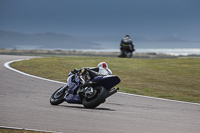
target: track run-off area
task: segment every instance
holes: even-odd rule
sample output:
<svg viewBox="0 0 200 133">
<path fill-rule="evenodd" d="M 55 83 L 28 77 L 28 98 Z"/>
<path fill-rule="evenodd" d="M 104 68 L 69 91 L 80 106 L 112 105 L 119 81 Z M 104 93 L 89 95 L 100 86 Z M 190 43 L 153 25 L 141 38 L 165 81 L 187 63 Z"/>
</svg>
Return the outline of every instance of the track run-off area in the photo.
<svg viewBox="0 0 200 133">
<path fill-rule="evenodd" d="M 66 133 L 134 133 L 132 132 L 141 133 L 199 133 L 200 129 L 200 104 L 156 98 L 124 93 L 120 92 L 108 98 L 105 103 L 94 109 L 85 109 L 82 105 L 70 104 L 65 102 L 57 106 L 50 105 L 49 100 L 52 93 L 58 88 L 64 84 L 64 83 L 41 78 L 20 72 L 9 67 L 9 63 L 15 60 L 35 58 L 32 56 L 22 56 L 0 55 L 0 126 L 9 127 L 25 128 L 39 130 L 54 131 Z"/>
</svg>

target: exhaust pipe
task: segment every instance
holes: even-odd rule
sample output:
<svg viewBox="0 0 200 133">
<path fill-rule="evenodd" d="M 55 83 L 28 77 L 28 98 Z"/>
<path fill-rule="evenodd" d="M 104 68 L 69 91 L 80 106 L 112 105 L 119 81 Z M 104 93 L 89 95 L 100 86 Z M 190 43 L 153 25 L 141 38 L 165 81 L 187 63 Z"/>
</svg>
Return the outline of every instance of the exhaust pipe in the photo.
<svg viewBox="0 0 200 133">
<path fill-rule="evenodd" d="M 120 88 L 116 87 L 115 88 L 109 91 L 107 97 L 111 96 L 112 95 L 118 91 L 119 89 Z"/>
</svg>

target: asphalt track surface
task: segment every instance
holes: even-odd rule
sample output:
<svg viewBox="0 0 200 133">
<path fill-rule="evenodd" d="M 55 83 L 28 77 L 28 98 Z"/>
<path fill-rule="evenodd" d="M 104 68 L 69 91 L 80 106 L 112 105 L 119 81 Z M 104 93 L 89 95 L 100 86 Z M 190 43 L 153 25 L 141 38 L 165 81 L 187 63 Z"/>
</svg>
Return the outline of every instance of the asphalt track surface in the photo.
<svg viewBox="0 0 200 133">
<path fill-rule="evenodd" d="M 196 104 L 174 101 L 131 95 L 120 93 L 118 93 L 108 98 L 106 102 L 95 109 L 86 109 L 81 105 L 62 103 L 61 105 L 55 106 L 50 105 L 49 101 L 50 95 L 59 87 L 63 85 L 60 83 L 56 83 L 35 78 L 20 74 L 5 67 L 4 68 L 4 63 L 10 61 L 18 59 L 28 59 L 33 57 L 23 56 L 18 56 L 0 55 L 0 126 L 17 127 L 24 128 L 37 129 L 51 131 L 56 131 L 66 133 L 200 133 L 200 104 Z"/>
</svg>

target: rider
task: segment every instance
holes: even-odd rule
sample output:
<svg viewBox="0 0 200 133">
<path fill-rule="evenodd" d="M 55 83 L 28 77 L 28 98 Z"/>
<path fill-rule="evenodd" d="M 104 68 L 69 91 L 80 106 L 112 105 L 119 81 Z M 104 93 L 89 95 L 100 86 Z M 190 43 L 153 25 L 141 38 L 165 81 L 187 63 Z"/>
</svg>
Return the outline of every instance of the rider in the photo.
<svg viewBox="0 0 200 133">
<path fill-rule="evenodd" d="M 112 71 L 108 68 L 108 64 L 105 62 L 101 62 L 96 66 L 98 67 L 88 67 L 80 69 L 79 70 L 75 69 L 74 71 L 81 71 L 81 75 L 82 79 L 86 82 L 80 86 L 83 87 L 89 85 L 91 80 L 95 77 L 98 76 L 112 75 Z"/>
<path fill-rule="evenodd" d="M 120 45 L 121 55 L 120 53 L 119 57 L 123 57 L 124 56 L 123 53 L 124 50 L 128 52 L 129 52 L 133 53 L 131 52 L 135 51 L 133 43 L 129 35 L 126 35 L 121 41 Z"/>
</svg>

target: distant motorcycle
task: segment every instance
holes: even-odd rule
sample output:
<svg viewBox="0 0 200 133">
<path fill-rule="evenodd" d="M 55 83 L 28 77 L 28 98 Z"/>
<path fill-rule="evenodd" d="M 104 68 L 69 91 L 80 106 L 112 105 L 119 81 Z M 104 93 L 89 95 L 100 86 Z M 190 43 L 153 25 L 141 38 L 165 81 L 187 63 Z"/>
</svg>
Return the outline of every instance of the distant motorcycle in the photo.
<svg viewBox="0 0 200 133">
<path fill-rule="evenodd" d="M 117 57 L 124 57 L 131 58 L 132 56 L 132 52 L 136 50 L 131 51 L 130 52 L 129 47 L 122 47 L 121 50 L 121 52 L 119 56 Z"/>
<path fill-rule="evenodd" d="M 68 76 L 67 80 L 67 84 L 61 87 L 53 93 L 51 97 L 50 98 L 50 102 L 52 105 L 56 105 L 60 104 L 65 101 L 68 103 L 81 104 L 86 108 L 95 108 L 106 101 L 106 98 L 112 95 L 118 91 L 120 89 L 116 87 L 114 89 L 113 87 L 120 83 L 120 79 L 118 76 L 112 75 L 103 76 L 93 71 L 86 69 L 79 70 L 75 69 L 74 71 L 69 73 Z M 88 80 L 88 79 L 92 79 L 90 82 L 86 83 L 84 82 Z"/>
</svg>

